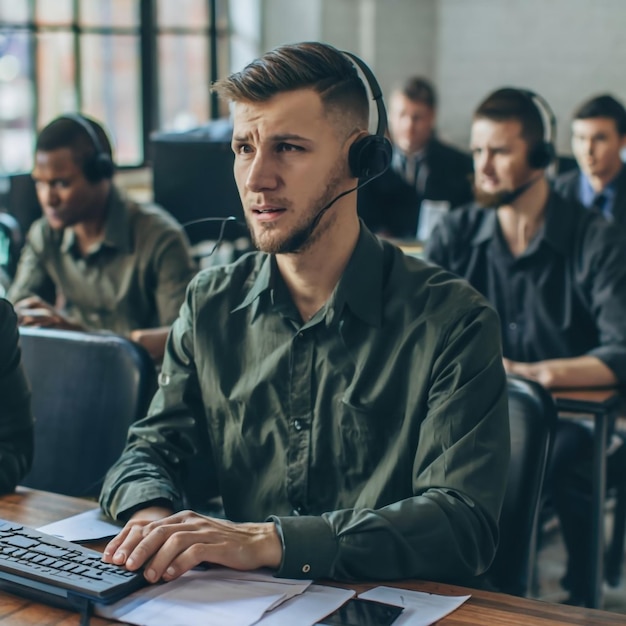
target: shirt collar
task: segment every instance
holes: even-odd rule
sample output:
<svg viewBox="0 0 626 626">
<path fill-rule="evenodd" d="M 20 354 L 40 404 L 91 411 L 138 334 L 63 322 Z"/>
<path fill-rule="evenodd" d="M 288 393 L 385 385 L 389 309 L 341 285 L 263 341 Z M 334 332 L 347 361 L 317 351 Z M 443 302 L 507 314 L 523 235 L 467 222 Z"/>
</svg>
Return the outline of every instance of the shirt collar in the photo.
<svg viewBox="0 0 626 626">
<path fill-rule="evenodd" d="M 589 180 L 583 172 L 581 172 L 579 178 L 579 188 L 578 193 L 580 202 L 587 207 L 591 207 L 594 200 L 598 194 L 593 188 Z M 617 192 L 618 180 L 622 171 L 621 169 L 616 176 L 606 185 L 600 193 L 605 196 L 605 207 L 612 207 L 615 196 Z"/>
<path fill-rule="evenodd" d="M 383 252 L 382 243 L 361 223 L 360 234 L 351 257 L 333 293 L 324 308 L 324 318 L 327 326 L 340 317 L 345 306 L 354 314 L 371 326 L 380 326 L 382 318 L 383 276 Z M 278 283 L 279 277 L 275 257 L 271 255 L 263 255 L 258 272 L 251 277 L 252 282 L 242 302 L 232 310 L 236 311 L 254 305 L 253 317 L 258 314 L 262 295 L 268 293 L 271 299 L 267 303 L 280 308 L 284 306 L 275 295 L 282 292 Z M 313 319 L 319 319 L 317 315 Z"/>
<path fill-rule="evenodd" d="M 103 240 L 96 248 L 94 252 L 100 249 L 104 246 L 117 249 L 124 253 L 132 252 L 132 242 L 133 236 L 131 230 L 130 217 L 125 203 L 116 187 L 112 185 L 107 201 Z M 62 251 L 66 253 L 72 250 L 75 245 L 76 237 L 73 228 L 65 228 L 63 232 L 63 237 L 61 247 Z"/>
<path fill-rule="evenodd" d="M 273 267 L 275 264 L 275 258 L 268 254 L 257 253 L 261 259 L 258 271 L 252 274 L 248 282 L 248 291 L 240 304 L 233 308 L 231 313 L 246 308 L 255 302 L 255 317 L 258 310 L 258 300 L 263 293 L 271 289 L 273 282 L 273 273 L 278 269 Z"/>
<path fill-rule="evenodd" d="M 340 315 L 345 305 L 356 316 L 369 325 L 379 327 L 382 322 L 384 253 L 382 243 L 361 223 L 360 233 L 356 246 L 330 301 L 336 315 Z"/>
<path fill-rule="evenodd" d="M 574 216 L 569 205 L 559 196 L 554 192 L 550 192 L 545 209 L 545 221 L 530 246 L 529 251 L 534 250 L 541 239 L 545 241 L 562 254 L 567 253 L 571 230 L 574 226 Z M 481 209 L 485 212 L 483 218 L 472 240 L 472 244 L 477 245 L 493 239 L 496 235 L 498 227 L 496 208 Z"/>
</svg>

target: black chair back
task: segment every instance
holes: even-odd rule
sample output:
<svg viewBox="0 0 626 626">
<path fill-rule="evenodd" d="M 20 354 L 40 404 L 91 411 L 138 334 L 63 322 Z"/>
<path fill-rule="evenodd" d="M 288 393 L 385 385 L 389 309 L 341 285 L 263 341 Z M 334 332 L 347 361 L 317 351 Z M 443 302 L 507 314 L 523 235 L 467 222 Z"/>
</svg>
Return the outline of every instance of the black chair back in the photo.
<svg viewBox="0 0 626 626">
<path fill-rule="evenodd" d="M 105 473 L 118 458 L 125 444 L 129 425 L 144 415 L 156 387 L 156 368 L 148 353 L 139 345 L 116 335 L 21 327 L 20 332 L 23 363 L 32 388 L 32 408 L 35 419 L 35 452 L 32 468 L 21 484 L 28 487 L 81 497 L 96 497 L 99 493 Z"/>
<path fill-rule="evenodd" d="M 500 591 L 520 596 L 527 595 L 534 564 L 535 546 L 540 500 L 547 463 L 551 438 L 555 428 L 557 416 L 555 404 L 549 392 L 538 383 L 510 375 L 507 377 L 509 414 L 511 435 L 511 460 L 509 468 L 506 492 L 500 519 L 500 540 L 495 559 L 488 572 L 487 579 L 491 585 Z"/>
</svg>

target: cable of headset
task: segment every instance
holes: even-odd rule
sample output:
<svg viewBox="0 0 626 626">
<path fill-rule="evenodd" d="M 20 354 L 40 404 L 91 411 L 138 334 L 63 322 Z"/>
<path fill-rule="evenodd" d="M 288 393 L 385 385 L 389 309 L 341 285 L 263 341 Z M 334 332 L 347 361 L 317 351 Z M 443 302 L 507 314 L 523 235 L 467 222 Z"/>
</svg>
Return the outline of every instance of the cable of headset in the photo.
<svg viewBox="0 0 626 626">
<path fill-rule="evenodd" d="M 198 258 L 206 258 L 212 256 L 224 240 L 226 222 L 235 222 L 240 225 L 245 225 L 234 216 L 230 216 L 220 217 L 208 217 L 200 218 L 188 221 L 181 224 L 183 228 L 201 223 L 214 222 L 221 222 L 218 237 L 210 251 L 205 254 L 198 255 Z"/>
</svg>

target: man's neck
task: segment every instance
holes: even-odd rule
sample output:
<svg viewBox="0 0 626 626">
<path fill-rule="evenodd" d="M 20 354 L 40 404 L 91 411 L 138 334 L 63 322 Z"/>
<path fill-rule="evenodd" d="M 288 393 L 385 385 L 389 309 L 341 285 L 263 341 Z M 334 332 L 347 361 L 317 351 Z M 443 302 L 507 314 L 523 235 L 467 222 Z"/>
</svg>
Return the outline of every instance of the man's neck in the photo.
<svg viewBox="0 0 626 626">
<path fill-rule="evenodd" d="M 80 251 L 83 255 L 87 254 L 90 248 L 96 243 L 100 241 L 104 238 L 106 217 L 110 187 L 106 193 L 103 193 L 98 203 L 93 205 L 90 217 L 74 225 L 73 228 Z"/>
<path fill-rule="evenodd" d="M 497 212 L 498 218 L 503 235 L 513 255 L 517 257 L 524 252 L 545 221 L 545 208 L 549 194 L 549 186 L 546 179 L 543 177 L 527 189 L 511 203 L 498 207 Z"/>
<path fill-rule="evenodd" d="M 336 286 L 350 258 L 358 240 L 360 227 L 355 213 L 350 214 L 343 213 L 333 215 L 336 220 L 322 236 L 304 251 L 294 254 L 280 254 L 276 256 L 278 267 L 294 302 L 304 322 L 312 318 L 327 302 Z"/>
<path fill-rule="evenodd" d="M 613 168 L 601 175 L 593 176 L 585 175 L 593 190 L 597 193 L 601 193 L 618 175 L 623 167 L 625 166 L 621 160 L 615 163 Z"/>
</svg>

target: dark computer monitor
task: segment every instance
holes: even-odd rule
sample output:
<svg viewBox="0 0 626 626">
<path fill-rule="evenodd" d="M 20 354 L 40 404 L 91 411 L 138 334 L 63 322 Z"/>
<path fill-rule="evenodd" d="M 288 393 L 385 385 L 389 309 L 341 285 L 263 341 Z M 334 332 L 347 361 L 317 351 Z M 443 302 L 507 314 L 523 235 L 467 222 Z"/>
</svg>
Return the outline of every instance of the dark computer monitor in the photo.
<svg viewBox="0 0 626 626">
<path fill-rule="evenodd" d="M 227 222 L 224 233 L 225 239 L 235 240 L 247 234 L 243 221 L 243 212 L 233 174 L 234 157 L 230 145 L 231 126 L 225 122 L 216 127 L 215 122 L 203 128 L 181 133 L 156 132 L 151 138 L 154 201 L 170 212 L 182 224 L 207 217 L 235 217 L 242 223 Z M 221 225 L 218 221 L 186 226 L 186 231 L 192 244 L 209 239 L 217 239 Z"/>
</svg>

